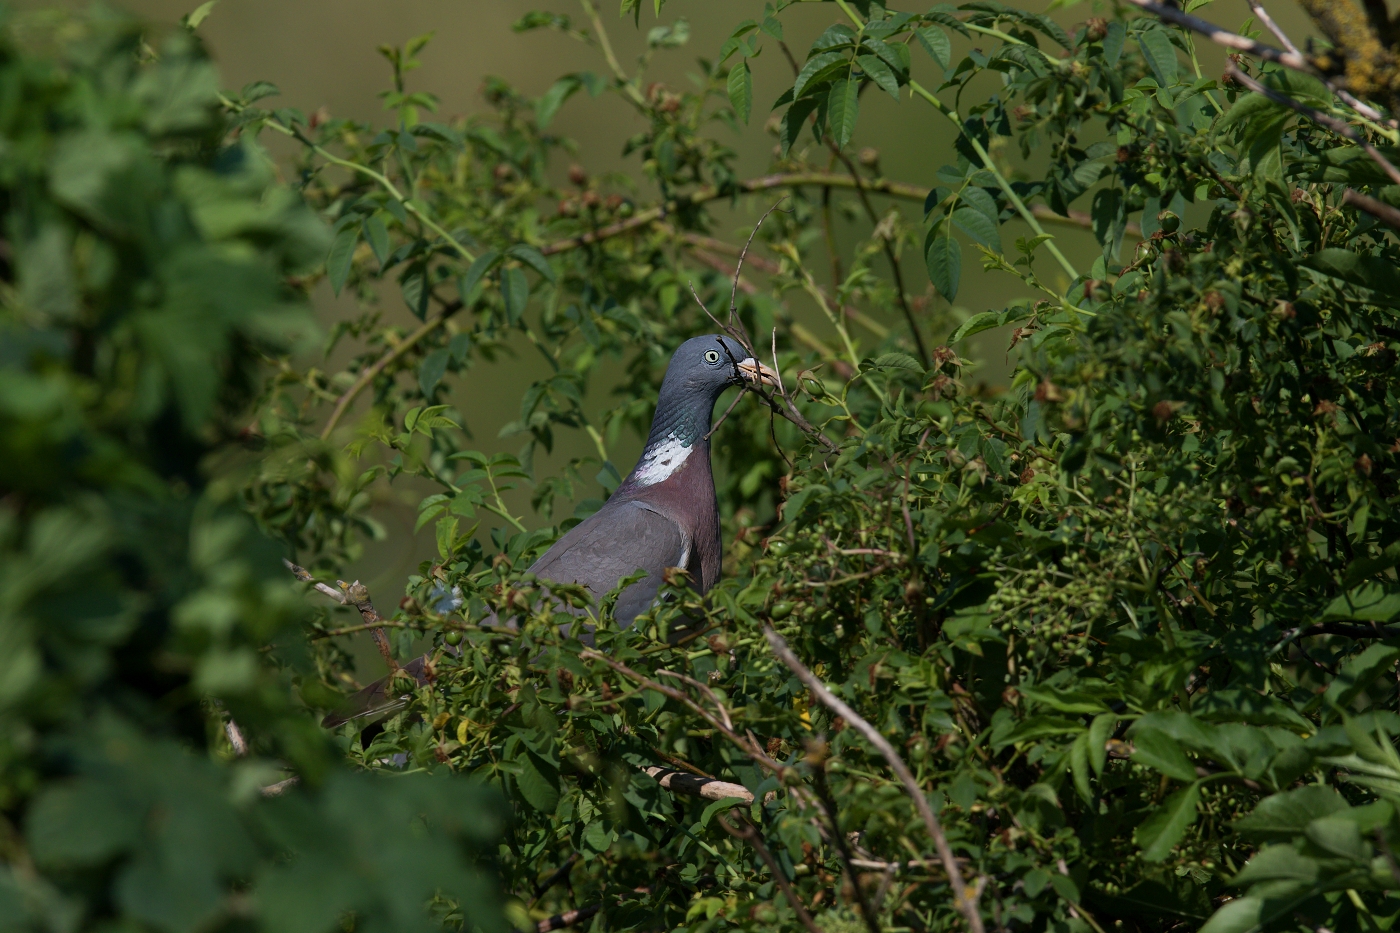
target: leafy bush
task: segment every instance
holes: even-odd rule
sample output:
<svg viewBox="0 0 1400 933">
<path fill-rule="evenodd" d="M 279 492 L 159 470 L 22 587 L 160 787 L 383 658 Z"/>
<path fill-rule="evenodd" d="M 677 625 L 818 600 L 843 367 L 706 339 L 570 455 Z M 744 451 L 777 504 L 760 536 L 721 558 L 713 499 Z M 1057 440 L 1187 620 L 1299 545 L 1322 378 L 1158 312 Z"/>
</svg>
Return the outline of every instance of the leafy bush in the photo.
<svg viewBox="0 0 1400 933">
<path fill-rule="evenodd" d="M 27 337 L 4 377 L 60 390 L 6 389 L 9 486 L 7 548 L 55 572 L 26 571 L 6 629 L 6 811 L 26 828 L 8 883 L 50 926 L 117 915 L 170 929 L 219 915 L 300 929 L 420 923 L 424 901 L 448 925 L 488 925 L 497 913 L 462 914 L 479 797 L 460 777 L 434 784 L 401 772 L 464 772 L 501 789 L 516 813 L 492 860 L 515 925 L 717 929 L 1389 929 L 1400 907 L 1397 718 L 1396 376 L 1397 129 L 1368 102 L 1334 94 L 1371 46 L 1351 48 L 1343 20 L 1388 42 L 1390 28 L 1336 2 L 1309 6 L 1336 50 L 1207 77 L 1176 8 L 1075 24 L 984 1 L 915 15 L 843 0 L 803 60 L 791 55 L 779 6 L 741 24 L 687 92 L 645 82 L 649 60 L 689 40 L 684 21 L 657 24 L 635 69 L 618 60 L 592 0 L 582 14 L 531 13 L 517 29 L 554 29 L 597 47 L 604 72 L 565 75 L 536 101 L 488 79 L 489 114 L 443 124 L 410 80 L 425 40 L 390 50 L 392 123 L 384 127 L 265 106 L 268 84 L 224 95 L 222 125 L 192 49 L 137 54 L 129 29 L 55 63 L 7 51 L 5 74 L 82 100 L 114 98 L 112 120 L 77 105 L 49 109 L 141 141 L 80 148 L 91 183 L 66 188 L 50 122 L 6 116 L 5 146 L 36 154 L 4 183 L 16 285 L 4 294 L 8 326 Z M 596 508 L 627 466 L 610 461 L 622 428 L 644 429 L 670 349 L 715 326 L 691 301 L 716 311 L 774 347 L 789 396 L 735 407 L 713 437 L 727 535 L 726 579 L 702 601 L 684 587 L 625 631 L 602 622 L 592 649 L 561 635 L 553 600 L 584 597 L 524 572 L 558 534 Z M 387 619 L 351 586 L 348 606 L 300 615 L 230 507 L 234 497 L 299 562 L 333 575 L 372 533 L 371 498 L 388 482 L 429 491 L 419 509 L 437 544 Z M 244 828 L 247 847 L 178 849 L 217 895 L 178 921 L 151 915 L 139 881 L 170 882 L 120 819 L 100 841 L 61 831 L 116 799 L 179 782 L 204 818 Z M 447 394 L 454 376 L 497 363 L 524 339 L 552 369 L 521 400 L 519 457 L 476 451 Z M 548 127 L 584 90 L 629 101 L 645 128 L 625 143 L 664 198 L 558 163 L 573 147 Z M 957 132 L 957 158 L 928 186 L 886 178 L 858 128 L 862 92 L 895 95 L 908 116 Z M 333 709 L 356 681 L 346 639 L 370 629 L 396 667 L 430 646 L 423 677 L 393 681 L 410 700 L 381 723 L 341 726 L 334 745 L 310 729 L 304 707 Z M 330 335 L 357 348 L 338 372 L 287 356 L 287 304 L 322 274 L 365 306 Z M 120 268 L 138 302 L 108 296 L 95 242 L 143 256 L 138 233 L 103 226 L 105 193 L 191 219 L 169 246 Z M 273 272 L 252 296 L 181 275 L 196 297 L 168 309 L 158 270 L 190 248 Z M 322 245 L 302 206 L 269 184 L 254 138 L 269 131 L 298 141 L 302 195 L 332 228 Z M 768 175 L 741 179 L 724 138 L 755 123 L 753 99 L 772 92 L 777 151 Z M 1024 287 L 1007 307 L 966 316 L 954 310 L 965 254 Z M 738 276 L 741 245 L 713 236 L 715 203 L 750 196 L 768 215 Z M 1004 391 L 981 385 L 965 341 L 1000 326 L 1016 366 Z M 226 322 L 173 352 L 138 321 L 148 307 Z M 563 432 L 583 431 L 597 453 L 544 477 L 534 458 Z M 614 359 L 626 366 L 619 405 L 592 419 L 582 393 Z M 758 89 L 747 61 L 762 51 L 793 57 L 791 88 Z M 128 613 L 76 607 L 71 582 L 97 572 Z M 266 757 L 231 763 L 217 732 L 227 710 Z M 39 557 L 107 526 L 133 536 L 59 560 Z M 532 529 L 501 494 L 525 481 L 547 526 Z M 256 794 L 274 758 L 303 781 L 289 796 Z M 1084 256 L 1045 233 L 1049 224 L 1087 227 L 1098 247 Z M 390 327 L 377 307 L 392 282 L 419 324 Z M 837 211 L 870 223 L 853 252 L 834 248 Z M 155 750 L 100 769 L 84 755 L 140 741 Z M 194 95 L 190 123 L 131 123 Z M 389 844 L 414 812 L 434 846 Z M 918 251 L 932 287 L 921 292 L 901 258 Z M 276 360 L 250 406 L 257 352 Z M 142 91 L 177 67 L 181 95 Z M 672 638 L 681 616 L 706 623 L 699 637 Z"/>
<path fill-rule="evenodd" d="M 302 290 L 286 282 L 320 264 L 330 237 L 296 193 L 274 183 L 266 155 L 250 141 L 227 140 L 215 72 L 189 36 L 178 33 L 157 41 L 123 18 L 96 14 L 79 19 L 46 15 L 0 23 L 0 206 L 5 217 L 0 334 L 0 783 L 6 858 L 0 873 L 0 927 L 17 930 L 136 929 L 188 931 L 256 925 L 274 931 L 326 930 L 350 910 L 369 928 L 414 929 L 428 924 L 421 905 L 440 893 L 472 906 L 472 920 L 489 929 L 499 918 L 475 861 L 503 822 L 486 789 L 440 778 L 392 780 L 351 770 L 298 698 L 295 685 L 315 682 L 302 631 L 306 613 L 278 560 L 278 550 L 238 506 L 240 433 L 266 358 L 303 344 L 311 329 Z M 236 761 L 222 730 L 229 713 L 248 730 L 254 753 Z"/>
</svg>

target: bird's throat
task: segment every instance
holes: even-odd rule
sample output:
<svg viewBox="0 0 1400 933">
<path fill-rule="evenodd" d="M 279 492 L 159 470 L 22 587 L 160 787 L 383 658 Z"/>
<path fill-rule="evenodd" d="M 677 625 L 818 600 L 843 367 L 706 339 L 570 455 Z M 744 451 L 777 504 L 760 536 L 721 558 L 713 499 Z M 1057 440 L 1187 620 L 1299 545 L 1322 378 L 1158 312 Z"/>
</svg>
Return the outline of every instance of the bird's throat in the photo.
<svg viewBox="0 0 1400 933">
<path fill-rule="evenodd" d="M 662 398 L 645 448 L 629 479 L 631 485 L 643 487 L 652 486 L 667 480 L 682 468 L 693 455 L 708 458 L 708 435 L 714 403 L 714 399 L 687 399 L 669 404 Z"/>
</svg>

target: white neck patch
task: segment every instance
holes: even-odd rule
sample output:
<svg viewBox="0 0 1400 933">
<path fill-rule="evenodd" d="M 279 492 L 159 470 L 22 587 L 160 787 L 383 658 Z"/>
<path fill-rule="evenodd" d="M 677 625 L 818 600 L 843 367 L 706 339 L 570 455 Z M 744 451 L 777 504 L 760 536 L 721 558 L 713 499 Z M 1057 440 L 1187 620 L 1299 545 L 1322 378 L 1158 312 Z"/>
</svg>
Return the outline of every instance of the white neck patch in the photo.
<svg viewBox="0 0 1400 933">
<path fill-rule="evenodd" d="M 692 452 L 692 447 L 685 445 L 673 434 L 648 448 L 643 454 L 633 473 L 633 479 L 639 486 L 650 486 L 664 481 L 677 471 Z"/>
</svg>

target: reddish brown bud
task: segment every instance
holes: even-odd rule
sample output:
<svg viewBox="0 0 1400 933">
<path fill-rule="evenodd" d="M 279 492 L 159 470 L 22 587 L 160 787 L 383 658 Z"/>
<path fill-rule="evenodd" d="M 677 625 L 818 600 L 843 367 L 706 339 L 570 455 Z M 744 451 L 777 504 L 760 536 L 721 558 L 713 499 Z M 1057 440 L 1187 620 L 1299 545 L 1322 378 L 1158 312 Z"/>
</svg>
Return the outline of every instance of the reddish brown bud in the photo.
<svg viewBox="0 0 1400 933">
<path fill-rule="evenodd" d="M 587 173 L 582 166 L 575 164 L 570 166 L 568 173 L 568 177 L 571 183 L 582 188 L 587 183 L 588 179 Z"/>
</svg>

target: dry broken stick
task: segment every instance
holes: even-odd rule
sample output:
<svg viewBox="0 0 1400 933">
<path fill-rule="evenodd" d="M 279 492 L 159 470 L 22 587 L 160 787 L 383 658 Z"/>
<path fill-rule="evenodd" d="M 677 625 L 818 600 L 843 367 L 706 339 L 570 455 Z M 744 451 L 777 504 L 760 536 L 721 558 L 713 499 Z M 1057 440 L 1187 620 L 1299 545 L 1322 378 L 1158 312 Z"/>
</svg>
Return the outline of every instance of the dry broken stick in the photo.
<svg viewBox="0 0 1400 933">
<path fill-rule="evenodd" d="M 740 800 L 749 805 L 754 801 L 753 794 L 741 785 L 709 778 L 705 778 L 668 768 L 652 766 L 640 769 L 657 781 L 663 788 L 674 793 L 681 793 L 711 801 L 730 799 Z"/>
<path fill-rule="evenodd" d="M 771 628 L 765 626 L 765 636 L 775 656 L 797 676 L 816 698 L 857 731 L 882 754 L 911 797 L 935 846 L 953 891 L 956 908 L 964 915 L 970 933 L 984 933 L 985 929 L 977 904 L 981 883 L 971 893 L 964 881 L 955 856 L 923 790 L 908 767 L 881 733 L 829 690 L 795 655 L 782 637 Z"/>
<path fill-rule="evenodd" d="M 379 652 L 392 672 L 400 666 L 394 661 L 384 627 L 385 621 L 373 605 L 367 588 L 357 580 L 352 583 L 337 581 L 338 589 L 318 581 L 304 568 L 284 559 L 284 565 L 300 580 L 313 584 L 313 588 L 344 605 L 350 605 L 357 609 L 369 630 Z"/>
</svg>

